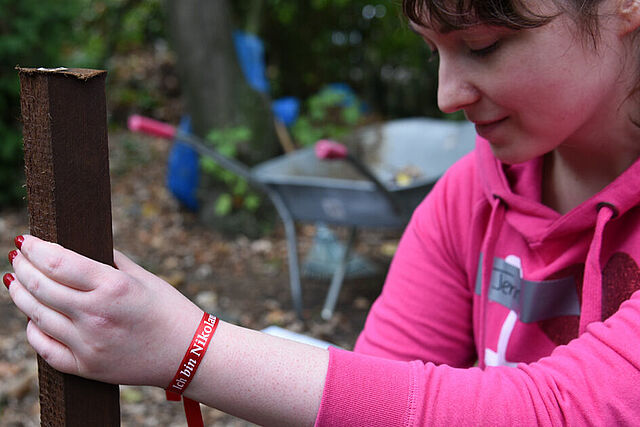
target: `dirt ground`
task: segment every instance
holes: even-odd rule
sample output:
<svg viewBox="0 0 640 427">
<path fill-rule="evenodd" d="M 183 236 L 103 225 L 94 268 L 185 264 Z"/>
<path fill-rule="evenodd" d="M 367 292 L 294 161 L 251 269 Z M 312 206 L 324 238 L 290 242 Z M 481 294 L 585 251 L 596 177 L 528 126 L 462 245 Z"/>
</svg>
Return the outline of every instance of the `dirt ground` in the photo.
<svg viewBox="0 0 640 427">
<path fill-rule="evenodd" d="M 276 325 L 328 341 L 351 350 L 371 304 L 380 292 L 388 264 L 399 235 L 398 231 L 365 230 L 361 232 L 355 251 L 379 267 L 379 274 L 364 278 L 346 280 L 337 305 L 336 313 L 330 321 L 321 320 L 320 315 L 329 280 L 303 278 L 304 320 L 298 320 L 292 310 L 287 265 L 286 241 L 280 224 L 270 235 L 256 240 L 241 237 L 227 238 L 205 225 L 195 214 L 183 209 L 165 187 L 166 162 L 170 144 L 161 140 L 134 136 L 124 131 L 110 135 L 114 245 L 146 268 L 164 278 L 204 309 L 218 315 L 225 320 L 250 328 L 262 329 L 270 325 Z M 26 426 L 39 425 L 39 411 L 36 358 L 25 337 L 26 319 L 13 305 L 6 292 L 0 292 L 0 426 Z M 164 401 L 164 391 L 156 388 L 121 386 L 121 418 L 123 426 L 186 426 L 181 404 Z M 8 253 L 13 247 L 13 237 L 28 232 L 28 216 L 26 210 L 6 210 L 0 210 L 0 253 Z M 207 426 L 245 426 L 250 424 L 213 409 L 202 407 Z M 299 250 L 302 260 L 311 247 L 315 230 L 314 225 L 299 225 Z M 0 259 L 0 271 L 10 271 L 9 263 L 4 255 Z M 343 236 L 347 230 L 336 229 L 337 236 Z"/>
</svg>

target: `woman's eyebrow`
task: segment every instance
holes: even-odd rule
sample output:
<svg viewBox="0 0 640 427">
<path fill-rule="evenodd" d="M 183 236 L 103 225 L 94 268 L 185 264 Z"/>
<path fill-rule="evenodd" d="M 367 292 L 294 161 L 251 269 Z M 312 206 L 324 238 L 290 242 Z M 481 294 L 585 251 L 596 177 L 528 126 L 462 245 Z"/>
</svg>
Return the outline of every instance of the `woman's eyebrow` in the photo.
<svg viewBox="0 0 640 427">
<path fill-rule="evenodd" d="M 447 24 L 443 24 L 436 30 L 434 30 L 430 27 L 426 25 L 422 24 L 417 24 L 412 21 L 409 21 L 408 26 L 412 32 L 422 37 L 424 35 L 420 32 L 419 28 L 423 28 L 427 30 L 431 30 L 441 34 L 446 34 L 459 30 L 451 25 Z"/>
</svg>

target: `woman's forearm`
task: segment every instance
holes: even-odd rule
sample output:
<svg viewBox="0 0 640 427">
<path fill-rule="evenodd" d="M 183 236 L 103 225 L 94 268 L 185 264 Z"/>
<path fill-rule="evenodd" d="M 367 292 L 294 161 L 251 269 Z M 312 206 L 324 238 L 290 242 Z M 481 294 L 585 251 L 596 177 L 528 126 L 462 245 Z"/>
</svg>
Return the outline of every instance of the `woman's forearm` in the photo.
<svg viewBox="0 0 640 427">
<path fill-rule="evenodd" d="M 220 410 L 262 425 L 313 425 L 320 405 L 329 358 L 328 351 L 315 347 L 240 327 L 221 321 L 206 354 L 195 376 L 184 395 Z"/>
</svg>

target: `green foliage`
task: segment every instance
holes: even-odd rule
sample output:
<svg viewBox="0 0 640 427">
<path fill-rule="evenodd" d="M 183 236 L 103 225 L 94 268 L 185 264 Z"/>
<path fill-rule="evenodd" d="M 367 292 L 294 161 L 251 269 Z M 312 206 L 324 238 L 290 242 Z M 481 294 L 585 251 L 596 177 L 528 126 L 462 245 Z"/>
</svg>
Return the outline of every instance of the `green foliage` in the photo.
<svg viewBox="0 0 640 427">
<path fill-rule="evenodd" d="M 24 198 L 25 194 L 22 184 L 24 180 L 22 166 L 22 148 L 20 142 L 20 134 L 12 128 L 8 128 L 5 124 L 0 124 L 0 139 L 2 142 L 0 145 L 0 208 L 16 204 Z"/>
<path fill-rule="evenodd" d="M 74 24 L 78 32 L 82 37 L 82 42 L 75 47 L 69 56 L 69 65 L 74 66 L 97 68 L 107 68 L 109 58 L 113 55 L 140 49 L 159 38 L 164 37 L 164 20 L 162 4 L 162 0 L 74 0 L 82 5 L 82 10 L 75 18 Z"/>
<path fill-rule="evenodd" d="M 80 3 L 76 0 L 60 2 L 33 0 L 0 0 L 0 82 L 0 208 L 19 203 L 24 197 L 23 157 L 19 121 L 20 114 L 19 97 L 20 92 L 18 75 L 14 68 L 15 64 L 25 67 L 59 66 L 65 51 L 76 39 L 73 30 L 74 17 L 80 12 Z"/>
<path fill-rule="evenodd" d="M 245 210 L 253 213 L 259 208 L 261 200 L 259 196 L 251 190 L 246 180 L 232 172 L 220 166 L 212 158 L 201 157 L 200 163 L 202 171 L 210 175 L 225 186 L 225 190 L 217 198 L 215 204 L 215 213 L 219 216 L 226 216 L 238 210 Z M 232 127 L 225 129 L 217 129 L 210 132 L 207 136 L 207 142 L 221 154 L 230 158 L 236 158 L 239 150 L 239 145 L 251 139 L 251 130 L 246 127 Z"/>
<path fill-rule="evenodd" d="M 163 0 L 75 0 L 81 2 L 83 6 L 75 21 L 75 25 L 82 38 L 82 42 L 75 45 L 69 53 L 67 63 L 71 66 L 108 69 L 109 73 L 107 79 L 108 109 L 111 114 L 111 120 L 116 123 L 124 123 L 127 117 L 134 112 L 153 116 L 159 119 L 172 119 L 156 112 L 168 104 L 168 94 L 176 98 L 177 84 L 171 89 L 166 86 L 167 68 L 172 68 L 172 58 L 166 52 Z"/>
<path fill-rule="evenodd" d="M 402 117 L 423 115 L 441 117 L 436 105 L 437 63 L 427 61 L 429 54 L 424 42 L 409 29 L 401 13 L 398 0 L 314 0 L 310 1 L 286 0 L 263 0 L 262 26 L 259 35 L 265 42 L 271 91 L 274 98 L 293 95 L 304 99 L 314 94 L 328 83 L 341 82 L 348 83 L 370 108 L 386 118 Z M 251 2 L 232 2 L 239 22 L 243 22 L 249 11 Z"/>
<path fill-rule="evenodd" d="M 293 125 L 291 131 L 295 140 L 302 146 L 310 146 L 320 139 L 340 139 L 352 131 L 361 119 L 361 104 L 356 98 L 350 98 L 345 92 L 328 87 L 309 98 L 306 102 L 306 110 Z"/>
<path fill-rule="evenodd" d="M 63 1 L 47 0 L 0 0 L 0 92 L 0 208 L 19 203 L 24 197 L 23 156 L 21 142 L 19 95 L 19 82 L 17 73 L 13 68 L 16 64 L 25 67 L 59 67 L 108 68 L 108 60 L 115 54 L 145 47 L 164 34 L 162 7 L 162 0 L 67 0 Z M 124 87 L 116 89 L 112 93 L 122 95 L 122 99 L 144 99 L 147 106 L 155 106 L 158 100 L 147 88 L 139 89 Z M 110 104 L 114 105 L 114 98 L 110 96 Z"/>
</svg>

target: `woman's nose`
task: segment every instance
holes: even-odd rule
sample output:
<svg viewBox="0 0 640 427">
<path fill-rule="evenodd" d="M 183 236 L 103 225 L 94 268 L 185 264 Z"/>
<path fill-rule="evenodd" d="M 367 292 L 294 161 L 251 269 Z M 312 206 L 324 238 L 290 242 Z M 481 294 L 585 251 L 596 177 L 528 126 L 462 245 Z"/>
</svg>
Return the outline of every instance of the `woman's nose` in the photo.
<svg viewBox="0 0 640 427">
<path fill-rule="evenodd" d="M 438 92 L 438 106 L 441 111 L 445 113 L 452 113 L 462 109 L 478 101 L 480 97 L 480 92 L 474 85 L 469 77 L 463 68 L 441 58 L 439 67 Z"/>
</svg>

